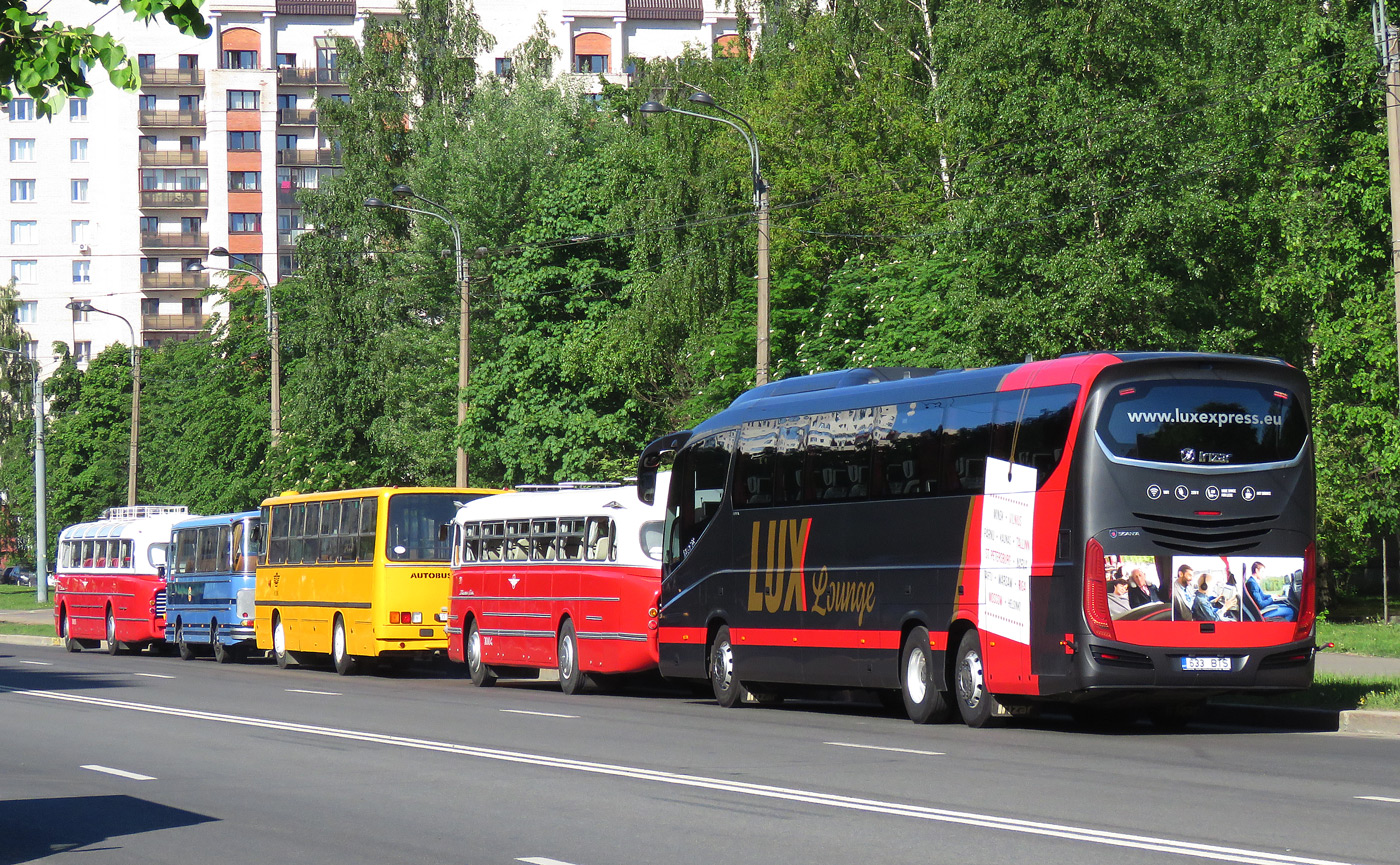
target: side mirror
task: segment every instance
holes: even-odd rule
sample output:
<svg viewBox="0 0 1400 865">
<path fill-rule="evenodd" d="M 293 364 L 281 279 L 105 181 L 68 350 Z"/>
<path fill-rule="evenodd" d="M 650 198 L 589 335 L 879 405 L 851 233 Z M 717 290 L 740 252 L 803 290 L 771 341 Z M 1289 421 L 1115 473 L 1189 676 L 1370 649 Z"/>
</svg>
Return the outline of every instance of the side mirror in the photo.
<svg viewBox="0 0 1400 865">
<path fill-rule="evenodd" d="M 645 448 L 639 459 L 637 477 L 638 497 L 641 502 L 650 505 L 655 502 L 656 490 L 656 477 L 664 456 L 673 456 L 691 437 L 691 431 L 682 431 L 669 434 L 653 441 Z"/>
<path fill-rule="evenodd" d="M 169 543 L 163 543 L 161 544 L 152 544 L 148 549 L 147 557 L 149 564 L 156 568 L 162 575 L 169 558 Z"/>
</svg>

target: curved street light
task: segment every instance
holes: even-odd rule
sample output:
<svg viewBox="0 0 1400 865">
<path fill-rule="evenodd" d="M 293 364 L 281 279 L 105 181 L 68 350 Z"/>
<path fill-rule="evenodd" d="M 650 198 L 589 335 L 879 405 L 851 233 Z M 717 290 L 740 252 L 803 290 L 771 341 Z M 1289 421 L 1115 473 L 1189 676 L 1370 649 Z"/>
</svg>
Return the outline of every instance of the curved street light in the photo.
<svg viewBox="0 0 1400 865">
<path fill-rule="evenodd" d="M 397 184 L 392 190 L 395 197 L 416 199 L 437 210 L 428 210 L 390 203 L 376 197 L 366 198 L 362 206 L 371 209 L 391 209 L 433 217 L 447 224 L 453 236 L 457 280 L 460 300 L 459 334 L 458 407 L 458 433 L 465 422 L 467 411 L 465 396 L 470 374 L 469 349 L 470 320 L 469 313 L 469 267 L 463 254 L 460 226 L 455 217 L 442 205 L 415 193 L 408 184 Z M 455 487 L 467 487 L 469 463 L 465 449 L 459 445 L 456 449 Z"/>
<path fill-rule="evenodd" d="M 639 110 L 644 114 L 674 113 L 724 124 L 738 132 L 749 148 L 754 195 L 754 204 L 758 228 L 756 282 L 757 292 L 757 332 L 756 385 L 768 383 L 770 358 L 769 291 L 769 188 L 762 176 L 758 143 L 753 128 L 746 119 L 718 104 L 708 92 L 696 90 L 686 101 L 711 108 L 726 116 L 718 116 L 672 107 L 654 100 L 643 103 Z"/>
<path fill-rule="evenodd" d="M 230 251 L 224 247 L 215 247 L 210 250 L 211 256 L 230 259 L 230 264 L 238 266 L 226 268 L 217 268 L 200 265 L 199 270 L 213 270 L 230 274 L 249 274 L 257 277 L 264 291 L 266 321 L 269 335 L 271 361 L 270 378 L 270 443 L 275 447 L 280 439 L 281 427 L 280 396 L 280 346 L 278 318 L 273 308 L 271 283 L 265 272 L 254 263 L 242 260 L 233 260 Z"/>
<path fill-rule="evenodd" d="M 129 455 L 128 487 L 127 506 L 136 506 L 136 481 L 138 460 L 139 412 L 140 382 L 140 347 L 136 339 L 136 332 L 130 321 L 122 315 L 99 309 L 86 300 L 73 300 L 66 304 L 66 308 L 73 311 L 87 313 L 95 312 L 117 318 L 127 325 L 131 335 L 131 356 L 133 389 L 130 432 Z"/>
</svg>

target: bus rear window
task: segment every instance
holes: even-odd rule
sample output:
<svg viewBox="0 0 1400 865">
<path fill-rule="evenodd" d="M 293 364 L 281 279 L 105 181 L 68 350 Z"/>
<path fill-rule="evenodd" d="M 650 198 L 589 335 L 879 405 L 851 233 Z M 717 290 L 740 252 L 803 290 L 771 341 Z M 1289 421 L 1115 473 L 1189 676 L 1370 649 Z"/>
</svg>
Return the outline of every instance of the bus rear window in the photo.
<svg viewBox="0 0 1400 865">
<path fill-rule="evenodd" d="M 1199 465 L 1253 465 L 1290 461 L 1298 456 L 1309 430 L 1301 403 L 1292 392 L 1266 384 L 1235 382 L 1175 380 L 1116 385 L 1103 406 L 1096 429 L 1105 448 L 1116 457 L 1159 463 Z"/>
<path fill-rule="evenodd" d="M 481 496 L 456 493 L 401 493 L 389 499 L 385 553 L 389 561 L 434 562 L 450 562 L 451 540 L 439 538 L 439 526 L 450 524 L 460 505 Z"/>
</svg>

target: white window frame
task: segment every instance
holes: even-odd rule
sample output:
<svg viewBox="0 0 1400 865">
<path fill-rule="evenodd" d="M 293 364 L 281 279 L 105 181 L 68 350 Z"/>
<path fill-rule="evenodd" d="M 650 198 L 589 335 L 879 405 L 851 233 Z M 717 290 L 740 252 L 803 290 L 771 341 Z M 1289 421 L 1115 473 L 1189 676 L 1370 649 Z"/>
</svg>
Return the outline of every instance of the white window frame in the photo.
<svg viewBox="0 0 1400 865">
<path fill-rule="evenodd" d="M 70 122 L 76 122 L 83 123 L 87 122 L 88 116 L 88 100 L 82 97 L 68 98 L 69 114 Z"/>
<path fill-rule="evenodd" d="M 9 143 L 9 162 L 27 163 L 35 161 L 36 139 L 30 138 L 10 138 Z"/>
<path fill-rule="evenodd" d="M 74 178 L 70 182 L 71 203 L 87 203 L 89 200 L 89 181 L 85 178 Z"/>
<path fill-rule="evenodd" d="M 15 203 L 31 203 L 37 200 L 37 181 L 32 178 L 17 178 L 10 181 L 10 202 Z"/>
<path fill-rule="evenodd" d="M 91 284 L 91 261 L 85 260 L 72 260 L 72 282 L 75 284 Z"/>
<path fill-rule="evenodd" d="M 70 220 L 70 235 L 72 243 L 83 245 L 88 245 L 90 242 L 90 234 L 91 228 L 89 220 Z"/>
<path fill-rule="evenodd" d="M 88 162 L 88 138 L 72 138 L 70 141 L 70 162 Z"/>
<path fill-rule="evenodd" d="M 18 284 L 38 284 L 38 261 L 33 259 L 17 259 L 11 261 L 11 278 Z"/>
<path fill-rule="evenodd" d="M 10 243 L 14 245 L 30 245 L 37 244 L 37 220 L 10 220 Z"/>
<path fill-rule="evenodd" d="M 38 313 L 37 309 L 38 305 L 38 301 L 26 301 L 22 300 L 18 302 L 15 314 L 16 323 L 20 325 L 34 324 L 37 323 Z"/>
<path fill-rule="evenodd" d="M 19 97 L 11 100 L 8 106 L 10 122 L 27 122 L 36 120 L 34 99 L 27 97 Z"/>
</svg>

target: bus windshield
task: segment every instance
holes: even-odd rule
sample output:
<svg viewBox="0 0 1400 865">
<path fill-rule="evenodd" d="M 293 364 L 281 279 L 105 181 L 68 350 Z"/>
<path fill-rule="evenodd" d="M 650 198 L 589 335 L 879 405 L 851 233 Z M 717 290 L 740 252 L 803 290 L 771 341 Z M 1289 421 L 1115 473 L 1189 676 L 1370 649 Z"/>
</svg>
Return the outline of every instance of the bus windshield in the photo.
<svg viewBox="0 0 1400 865">
<path fill-rule="evenodd" d="M 1117 385 L 1104 403 L 1097 427 L 1099 438 L 1111 456 L 1157 463 L 1203 465 L 1253 465 L 1293 461 L 1306 441 L 1308 427 L 1302 405 L 1292 392 L 1266 384 L 1235 382 L 1164 380 Z"/>
<path fill-rule="evenodd" d="M 447 563 L 451 556 L 451 539 L 440 539 L 440 526 L 450 524 L 460 505 L 479 496 L 465 496 L 460 493 L 406 493 L 392 496 L 389 500 L 387 534 L 385 553 L 389 561 L 436 562 Z"/>
</svg>

